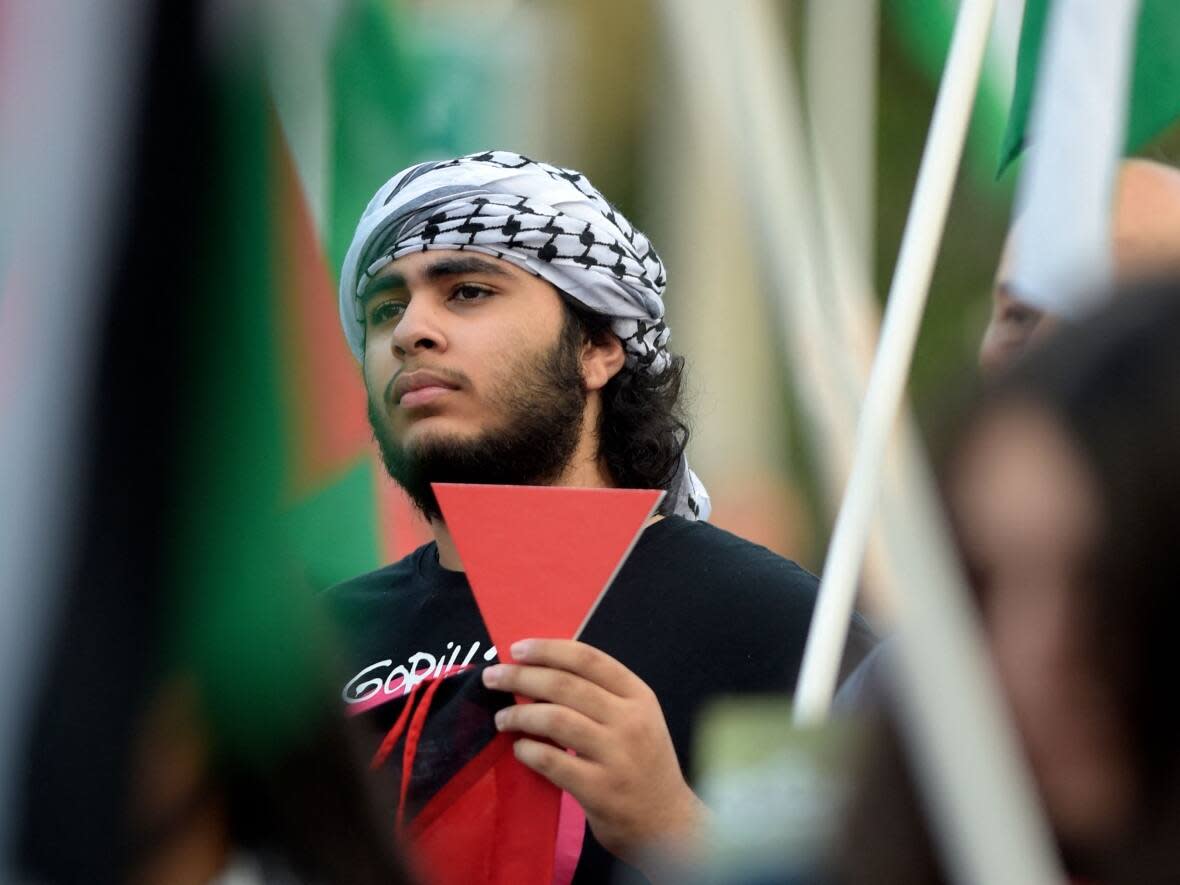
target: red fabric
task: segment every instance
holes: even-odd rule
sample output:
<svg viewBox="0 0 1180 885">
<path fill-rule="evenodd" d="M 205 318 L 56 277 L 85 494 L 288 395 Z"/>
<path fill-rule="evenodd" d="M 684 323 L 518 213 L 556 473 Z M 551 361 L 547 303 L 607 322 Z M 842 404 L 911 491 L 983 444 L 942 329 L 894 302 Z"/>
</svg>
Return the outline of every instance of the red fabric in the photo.
<svg viewBox="0 0 1180 885">
<path fill-rule="evenodd" d="M 395 830 L 399 839 L 403 836 L 406 800 L 422 731 L 434 696 L 443 678 L 417 684 L 409 693 L 404 706 L 397 719 L 386 735 L 370 763 L 370 768 L 375 771 L 384 764 L 405 731 L 405 740 L 403 748 L 399 798 L 396 814 Z M 420 695 L 415 692 L 423 685 L 427 686 Z"/>
<path fill-rule="evenodd" d="M 434 695 L 443 680 L 438 679 L 431 682 L 423 692 L 420 702 L 411 719 L 404 746 L 399 800 L 396 821 L 396 831 L 400 839 L 404 831 L 405 805 L 413 770 L 413 766 L 422 732 Z"/>
<path fill-rule="evenodd" d="M 568 881 L 580 853 L 580 836 L 584 818 L 577 816 L 578 837 L 576 850 L 568 836 L 559 844 L 558 836 L 563 792 L 516 760 L 512 752 L 513 735 L 499 734 L 431 799 L 409 825 L 409 841 L 425 881 L 433 885 L 557 885 Z M 406 799 L 418 746 L 433 699 L 442 678 L 418 684 L 406 699 L 404 707 L 370 763 L 375 770 L 386 762 L 404 733 L 401 780 L 396 826 L 399 837 L 403 835 Z M 554 851 L 564 846 L 567 856 L 559 867 Z"/>
<path fill-rule="evenodd" d="M 386 735 L 370 763 L 370 769 L 376 771 L 383 765 L 402 735 L 409 720 L 413 706 L 414 696 L 412 691 L 405 700 L 405 705 L 394 724 Z"/>
<path fill-rule="evenodd" d="M 557 841 L 555 853 L 555 868 L 552 883 L 556 885 L 570 885 L 580 858 L 584 841 L 586 821 L 583 809 L 572 795 L 563 791 L 561 795 Z"/>
<path fill-rule="evenodd" d="M 371 445 L 371 430 L 366 417 L 365 396 L 356 381 L 356 363 L 339 330 L 335 287 L 288 141 L 276 115 L 271 113 L 275 204 L 272 217 L 280 238 L 279 253 L 284 259 L 274 264 L 279 276 L 274 292 L 273 313 L 281 327 L 281 377 L 288 380 L 283 392 L 292 458 L 291 478 L 298 495 L 310 494 L 333 480 L 341 470 L 360 462 Z"/>
<path fill-rule="evenodd" d="M 513 735 L 500 734 L 435 795 L 410 826 L 411 845 L 427 881 L 433 885 L 546 885 L 553 883 L 561 790 L 517 761 L 512 752 Z"/>
</svg>

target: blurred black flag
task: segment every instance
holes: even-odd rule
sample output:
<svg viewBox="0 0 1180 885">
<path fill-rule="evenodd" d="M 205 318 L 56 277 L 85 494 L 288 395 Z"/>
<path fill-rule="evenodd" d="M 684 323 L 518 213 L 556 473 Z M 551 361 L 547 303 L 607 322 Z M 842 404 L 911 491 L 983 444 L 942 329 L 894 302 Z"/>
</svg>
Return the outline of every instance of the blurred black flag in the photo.
<svg viewBox="0 0 1180 885">
<path fill-rule="evenodd" d="M 108 211 L 84 219 L 97 260 L 86 282 L 93 300 L 88 359 L 74 375 L 70 399 L 40 402 L 44 409 L 75 409 L 72 436 L 54 441 L 77 475 L 62 519 L 30 542 L 57 564 L 42 571 L 48 640 L 33 649 L 32 710 L 17 757 L 21 780 L 13 804 L 15 866 L 21 877 L 47 882 L 121 883 L 201 815 L 217 817 L 228 841 L 229 863 L 243 856 L 300 881 L 397 882 L 386 814 L 374 814 L 336 702 L 324 630 L 278 520 L 285 466 L 276 350 L 277 237 L 272 218 L 276 183 L 273 111 L 266 96 L 254 3 L 120 2 L 131 28 L 125 39 L 98 48 L 121 59 L 126 116 L 93 144 L 114 159 L 105 171 L 118 186 Z M 162 732 L 147 725 L 179 698 L 183 714 Z M 177 794 L 162 808 L 143 797 L 161 779 Z M 46 314 L 52 324 L 73 322 L 65 298 Z M 50 347 L 23 360 L 28 372 L 59 355 Z M 176 751 L 190 744 L 200 751 L 195 761 Z M 56 293 L 33 289 L 30 297 L 52 301 Z M 49 458 L 47 478 L 63 466 Z M 69 254 L 70 242 L 51 250 Z"/>
</svg>

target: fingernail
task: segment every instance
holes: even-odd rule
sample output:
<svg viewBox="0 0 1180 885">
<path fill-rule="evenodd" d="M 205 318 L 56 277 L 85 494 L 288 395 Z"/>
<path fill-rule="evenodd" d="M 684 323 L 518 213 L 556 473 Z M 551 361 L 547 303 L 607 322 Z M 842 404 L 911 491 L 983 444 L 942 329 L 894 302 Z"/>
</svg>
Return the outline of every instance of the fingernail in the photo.
<svg viewBox="0 0 1180 885">
<path fill-rule="evenodd" d="M 495 714 L 494 719 L 497 730 L 503 730 L 507 715 L 506 710 L 500 710 Z"/>
<path fill-rule="evenodd" d="M 489 687 L 494 687 L 500 683 L 503 673 L 503 668 L 499 665 L 493 665 L 483 670 L 483 683 Z"/>
<path fill-rule="evenodd" d="M 532 644 L 531 640 L 520 640 L 512 644 L 510 648 L 510 652 L 513 658 L 520 660 L 526 658 L 532 649 Z"/>
</svg>

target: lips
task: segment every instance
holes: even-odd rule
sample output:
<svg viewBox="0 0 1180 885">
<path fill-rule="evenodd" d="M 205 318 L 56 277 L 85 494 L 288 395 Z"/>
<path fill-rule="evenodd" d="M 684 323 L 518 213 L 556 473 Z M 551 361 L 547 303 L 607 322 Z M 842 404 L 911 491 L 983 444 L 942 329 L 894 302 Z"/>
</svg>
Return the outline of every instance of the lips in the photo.
<svg viewBox="0 0 1180 885">
<path fill-rule="evenodd" d="M 460 389 L 458 384 L 437 373 L 425 370 L 417 370 L 398 378 L 393 387 L 392 393 L 394 402 L 404 408 L 412 408 L 424 405 L 448 393 Z"/>
</svg>

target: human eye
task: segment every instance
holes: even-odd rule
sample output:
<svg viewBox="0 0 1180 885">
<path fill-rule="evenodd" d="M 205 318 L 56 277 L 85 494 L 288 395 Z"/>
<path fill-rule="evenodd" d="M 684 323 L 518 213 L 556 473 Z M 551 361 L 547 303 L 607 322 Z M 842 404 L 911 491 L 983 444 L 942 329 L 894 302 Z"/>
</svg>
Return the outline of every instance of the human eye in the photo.
<svg viewBox="0 0 1180 885">
<path fill-rule="evenodd" d="M 376 325 L 380 325 L 400 317 L 405 309 L 405 305 L 401 302 L 393 299 L 389 299 L 381 302 L 371 309 L 368 319 L 369 324 Z"/>
<path fill-rule="evenodd" d="M 1017 327 L 1029 327 L 1035 325 L 1043 314 L 1037 309 L 1015 301 L 1010 301 L 1005 305 L 1001 315 L 1003 321 Z"/>
<path fill-rule="evenodd" d="M 452 291 L 451 296 L 454 301 L 465 303 L 478 301 L 483 299 L 492 295 L 493 291 L 487 287 L 471 283 L 464 283 L 456 286 Z"/>
</svg>

